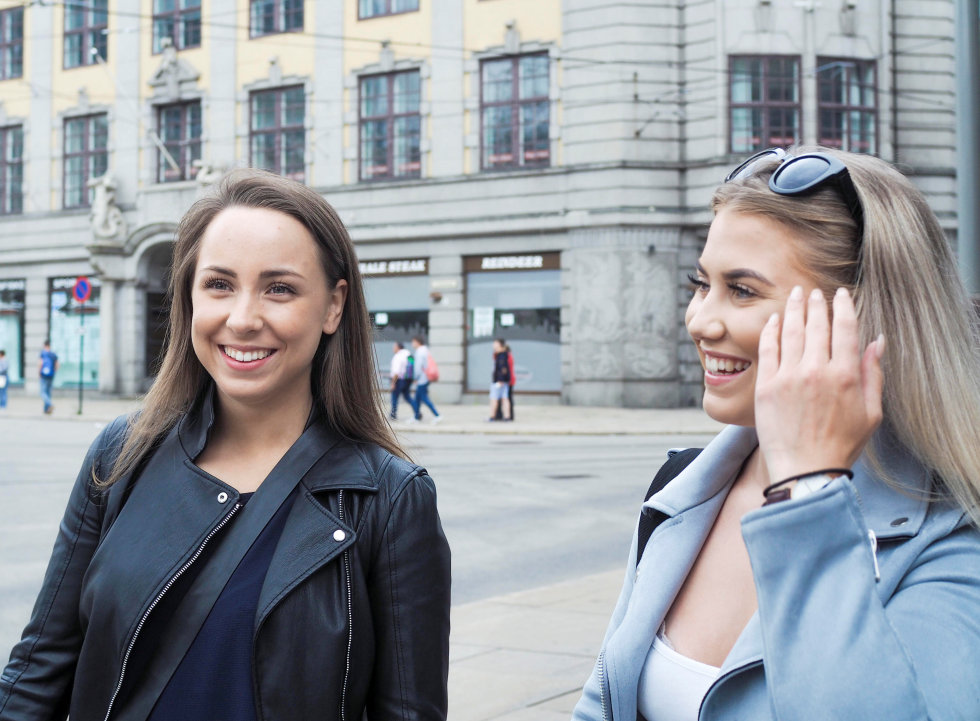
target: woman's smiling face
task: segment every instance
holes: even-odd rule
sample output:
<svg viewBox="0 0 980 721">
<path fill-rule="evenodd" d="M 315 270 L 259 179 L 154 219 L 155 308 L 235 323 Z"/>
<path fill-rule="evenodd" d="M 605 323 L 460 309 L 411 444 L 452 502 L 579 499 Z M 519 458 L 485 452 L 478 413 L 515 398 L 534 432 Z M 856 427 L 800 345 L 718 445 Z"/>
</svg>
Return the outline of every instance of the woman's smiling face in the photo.
<svg viewBox="0 0 980 721">
<path fill-rule="evenodd" d="M 696 274 L 692 276 L 693 294 L 685 316 L 686 326 L 697 348 L 705 373 L 704 409 L 711 418 L 723 423 L 746 426 L 754 426 L 754 398 L 759 339 L 764 325 L 774 312 L 782 315 L 787 298 L 797 284 L 808 294 L 817 284 L 800 266 L 795 244 L 805 242 L 783 225 L 764 217 L 721 209 L 712 223 Z"/>
<path fill-rule="evenodd" d="M 202 238 L 192 288 L 192 342 L 197 357 L 215 382 L 222 401 L 252 405 L 292 403 L 301 408 L 311 395 L 311 363 L 323 334 L 337 331 L 346 297 L 345 280 L 330 289 L 314 239 L 302 223 L 283 213 L 263 208 L 231 207 L 220 212 L 210 223 Z"/>
</svg>

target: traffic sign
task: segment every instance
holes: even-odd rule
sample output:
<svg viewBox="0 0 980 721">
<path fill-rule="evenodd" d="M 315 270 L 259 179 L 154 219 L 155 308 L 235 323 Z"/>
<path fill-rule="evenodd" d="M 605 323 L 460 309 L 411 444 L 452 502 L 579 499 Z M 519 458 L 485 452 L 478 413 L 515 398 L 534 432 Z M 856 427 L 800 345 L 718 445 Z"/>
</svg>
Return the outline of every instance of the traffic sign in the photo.
<svg viewBox="0 0 980 721">
<path fill-rule="evenodd" d="M 91 292 L 91 284 L 88 278 L 84 276 L 81 276 L 77 278 L 73 287 L 73 293 L 74 297 L 78 302 L 83 303 L 89 299 Z"/>
</svg>

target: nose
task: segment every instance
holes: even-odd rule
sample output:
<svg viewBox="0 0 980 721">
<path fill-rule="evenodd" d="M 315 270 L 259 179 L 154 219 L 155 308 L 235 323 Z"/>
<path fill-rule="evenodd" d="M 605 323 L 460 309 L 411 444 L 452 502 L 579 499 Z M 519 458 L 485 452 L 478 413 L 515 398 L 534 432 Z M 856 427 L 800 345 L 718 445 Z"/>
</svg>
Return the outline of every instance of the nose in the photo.
<svg viewBox="0 0 980 721">
<path fill-rule="evenodd" d="M 725 335 L 726 329 L 721 310 L 710 291 L 705 297 L 695 294 L 688 307 L 685 320 L 687 329 L 694 342 L 704 339 L 709 340 L 719 340 Z"/>
<path fill-rule="evenodd" d="M 256 332 L 261 329 L 263 325 L 260 302 L 249 293 L 239 293 L 232 304 L 226 322 L 227 327 L 238 335 L 245 335 Z"/>
</svg>

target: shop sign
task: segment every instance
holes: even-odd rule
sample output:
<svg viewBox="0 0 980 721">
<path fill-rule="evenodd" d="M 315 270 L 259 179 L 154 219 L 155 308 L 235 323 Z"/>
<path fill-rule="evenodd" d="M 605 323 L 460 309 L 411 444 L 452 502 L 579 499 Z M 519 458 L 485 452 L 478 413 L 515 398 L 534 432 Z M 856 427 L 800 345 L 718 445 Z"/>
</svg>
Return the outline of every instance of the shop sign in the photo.
<svg viewBox="0 0 980 721">
<path fill-rule="evenodd" d="M 16 280 L 0 280 L 0 292 L 5 291 L 26 291 L 26 280 L 22 279 L 18 279 Z"/>
<path fill-rule="evenodd" d="M 467 257 L 464 261 L 464 269 L 468 272 L 539 270 L 554 270 L 560 268 L 559 253 L 555 252 L 548 252 L 544 253 L 482 256 Z"/>
<path fill-rule="evenodd" d="M 428 259 L 400 259 L 360 261 L 359 266 L 362 276 L 370 276 L 374 277 L 383 276 L 423 275 L 428 273 Z"/>
</svg>

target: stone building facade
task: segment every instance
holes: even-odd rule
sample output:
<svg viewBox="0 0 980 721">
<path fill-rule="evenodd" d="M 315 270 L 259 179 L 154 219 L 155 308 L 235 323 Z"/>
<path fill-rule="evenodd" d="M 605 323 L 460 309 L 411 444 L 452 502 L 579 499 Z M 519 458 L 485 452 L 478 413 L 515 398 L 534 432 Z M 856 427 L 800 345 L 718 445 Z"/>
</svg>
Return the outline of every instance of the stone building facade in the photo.
<svg viewBox="0 0 980 721">
<path fill-rule="evenodd" d="M 40 344 L 50 336 L 63 361 L 58 383 L 132 396 L 148 388 L 163 341 L 166 271 L 176 222 L 198 195 L 226 168 L 252 164 L 296 177 L 324 194 L 348 225 L 362 262 L 382 376 L 393 341 L 424 333 L 442 370 L 432 395 L 439 401 L 483 400 L 489 378 L 491 338 L 505 336 L 517 358 L 519 390 L 543 403 L 666 407 L 695 404 L 701 396 L 701 368 L 683 330 L 687 277 L 706 235 L 711 191 L 728 170 L 756 149 L 802 141 L 874 153 L 900 166 L 926 194 L 954 243 L 956 238 L 953 3 L 935 0 L 642 0 L 189 0 L 178 5 L 162 0 L 87 0 L 81 6 L 0 1 L 0 80 L 0 342 L 17 368 L 12 381 L 34 392 Z M 84 305 L 71 297 L 76 277 L 90 277 L 94 292 Z"/>
</svg>

